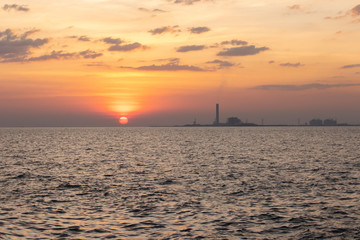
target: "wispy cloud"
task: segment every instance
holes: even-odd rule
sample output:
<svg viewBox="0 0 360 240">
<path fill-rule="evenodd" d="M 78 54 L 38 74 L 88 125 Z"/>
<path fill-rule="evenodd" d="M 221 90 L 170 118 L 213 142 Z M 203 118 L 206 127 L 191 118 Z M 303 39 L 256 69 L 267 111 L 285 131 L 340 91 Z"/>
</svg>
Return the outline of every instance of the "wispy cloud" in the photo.
<svg viewBox="0 0 360 240">
<path fill-rule="evenodd" d="M 5 4 L 2 8 L 3 10 L 8 11 L 13 10 L 17 11 L 21 11 L 26 12 L 30 10 L 27 6 L 23 5 L 11 4 Z"/>
<path fill-rule="evenodd" d="M 107 37 L 108 38 L 104 38 L 103 41 L 108 44 L 109 44 L 113 45 L 109 47 L 108 50 L 109 51 L 114 51 L 127 52 L 132 51 L 138 49 L 148 49 L 148 47 L 137 42 L 127 44 L 123 44 L 126 42 L 119 38 L 115 38 Z"/>
<path fill-rule="evenodd" d="M 157 8 L 155 9 L 150 9 L 141 7 L 142 8 L 138 8 L 139 11 L 146 12 L 159 13 L 163 13 L 167 11 L 160 9 Z"/>
<path fill-rule="evenodd" d="M 210 28 L 206 27 L 192 27 L 194 28 L 190 28 L 189 31 L 194 34 L 199 34 L 204 33 L 210 31 Z"/>
<path fill-rule="evenodd" d="M 223 61 L 218 59 L 215 60 L 206 62 L 208 64 L 213 64 L 217 65 L 218 70 L 219 69 L 228 68 L 233 66 L 236 65 L 232 63 L 227 61 Z"/>
<path fill-rule="evenodd" d="M 287 6 L 287 10 L 288 9 L 292 11 L 294 11 L 306 13 L 311 13 L 308 8 L 303 6 L 303 5 L 298 4 L 294 4 L 294 5 Z"/>
<path fill-rule="evenodd" d="M 291 63 L 287 62 L 288 63 L 280 63 L 279 65 L 283 67 L 292 67 L 297 68 L 305 65 L 303 64 L 302 64 L 299 62 L 295 63 Z"/>
<path fill-rule="evenodd" d="M 288 9 L 293 10 L 301 10 L 302 8 L 302 6 L 298 4 L 294 4 L 296 5 L 287 6 Z"/>
<path fill-rule="evenodd" d="M 0 62 L 20 62 L 26 59 L 31 54 L 30 50 L 34 48 L 38 48 L 49 42 L 49 39 L 45 38 L 41 39 L 40 38 L 34 39 L 29 38 L 29 34 L 30 35 L 39 31 L 37 30 L 28 31 L 21 35 L 16 35 L 12 30 L 8 29 L 0 33 Z"/>
<path fill-rule="evenodd" d="M 356 68 L 360 67 L 360 64 L 352 64 L 350 65 L 345 65 L 340 68 L 346 69 L 351 68 Z"/>
<path fill-rule="evenodd" d="M 165 26 L 153 29 L 148 31 L 149 32 L 153 35 L 158 35 L 168 33 L 177 33 L 182 31 L 180 30 L 178 25 L 174 25 L 176 26 Z"/>
<path fill-rule="evenodd" d="M 248 43 L 249 42 L 245 41 L 233 39 L 234 40 L 229 41 L 225 41 L 221 42 L 221 45 L 232 45 L 236 46 L 241 45 L 247 45 Z"/>
<path fill-rule="evenodd" d="M 182 46 L 180 47 L 175 51 L 180 52 L 184 52 L 195 51 L 199 51 L 205 49 L 206 46 L 204 45 L 189 45 L 187 46 Z"/>
<path fill-rule="evenodd" d="M 80 53 L 78 54 L 84 58 L 89 59 L 95 59 L 95 58 L 103 56 L 103 54 L 92 50 L 87 50 L 85 51 L 78 52 Z"/>
<path fill-rule="evenodd" d="M 263 51 L 269 50 L 269 48 L 265 47 L 256 47 L 253 45 L 248 45 L 250 46 L 235 47 L 231 48 L 227 48 L 217 54 L 217 56 L 243 56 L 254 55 L 258 54 Z"/>
<path fill-rule="evenodd" d="M 86 64 L 86 66 L 91 67 L 105 67 L 110 68 L 110 66 L 102 62 L 93 62 Z"/>
<path fill-rule="evenodd" d="M 354 18 L 358 18 L 360 16 L 360 4 L 358 5 L 357 5 L 351 9 L 345 12 L 346 13 L 341 12 L 340 11 L 338 16 L 336 16 L 332 17 L 332 16 L 325 17 L 325 19 L 336 20 L 342 19 L 347 17 L 349 16 Z M 359 19 L 357 19 L 356 23 L 357 21 L 358 23 Z"/>
<path fill-rule="evenodd" d="M 312 84 L 296 85 L 260 85 L 252 88 L 252 89 L 269 90 L 273 90 L 292 91 L 301 91 L 305 90 L 314 89 L 322 90 L 332 88 L 349 87 L 356 86 L 360 86 L 360 84 L 328 84 L 310 83 Z"/>
<path fill-rule="evenodd" d="M 104 37 L 103 41 L 108 44 L 119 44 L 123 43 L 123 40 L 119 39 L 121 38 L 116 38 L 109 37 L 105 38 Z"/>
<path fill-rule="evenodd" d="M 61 51 L 53 51 L 49 54 L 48 54 L 36 57 L 32 57 L 28 59 L 24 60 L 27 62 L 40 61 L 54 60 L 65 59 L 71 59 L 77 56 L 77 54 L 75 53 L 68 53 Z"/>
<path fill-rule="evenodd" d="M 90 38 L 86 36 L 81 36 L 77 39 L 80 41 L 90 41 Z"/>
<path fill-rule="evenodd" d="M 24 60 L 24 62 L 46 61 L 49 60 L 64 60 L 73 59 L 81 57 L 87 59 L 94 59 L 103 55 L 102 53 L 98 53 L 94 51 L 90 50 L 83 51 L 79 52 L 74 52 L 70 53 L 66 52 L 59 50 L 61 51 L 53 51 L 49 54 L 44 55 L 36 57 L 32 57 Z"/>
<path fill-rule="evenodd" d="M 194 5 L 192 4 L 199 2 L 214 1 L 212 0 L 167 0 L 176 4 L 190 5 Z"/>
<path fill-rule="evenodd" d="M 169 59 L 166 60 L 170 61 L 169 62 L 165 64 L 157 65 L 152 65 L 136 67 L 130 67 L 122 66 L 119 68 L 130 69 L 145 71 L 187 71 L 198 72 L 209 71 L 207 70 L 196 66 L 188 65 L 183 65 L 179 64 L 179 59 L 177 58 L 173 58 Z M 158 59 L 160 61 L 165 61 L 166 59 Z"/>
<path fill-rule="evenodd" d="M 114 45 L 108 48 L 110 49 L 107 50 L 112 51 L 116 51 L 127 52 L 132 51 L 138 49 L 145 49 L 149 48 L 137 42 L 134 43 L 122 45 Z"/>
<path fill-rule="evenodd" d="M 351 15 L 355 17 L 360 16 L 360 4 L 354 7 L 350 10 Z"/>
</svg>

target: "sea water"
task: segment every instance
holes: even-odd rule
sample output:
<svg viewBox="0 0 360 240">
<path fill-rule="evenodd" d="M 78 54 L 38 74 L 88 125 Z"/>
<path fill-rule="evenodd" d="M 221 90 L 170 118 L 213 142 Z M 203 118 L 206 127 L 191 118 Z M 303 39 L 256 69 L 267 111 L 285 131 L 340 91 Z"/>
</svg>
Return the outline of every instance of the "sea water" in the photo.
<svg viewBox="0 0 360 240">
<path fill-rule="evenodd" d="M 172 128 L 0 128 L 0 239 L 329 239 L 360 239 L 360 127 L 204 127 Z"/>
</svg>

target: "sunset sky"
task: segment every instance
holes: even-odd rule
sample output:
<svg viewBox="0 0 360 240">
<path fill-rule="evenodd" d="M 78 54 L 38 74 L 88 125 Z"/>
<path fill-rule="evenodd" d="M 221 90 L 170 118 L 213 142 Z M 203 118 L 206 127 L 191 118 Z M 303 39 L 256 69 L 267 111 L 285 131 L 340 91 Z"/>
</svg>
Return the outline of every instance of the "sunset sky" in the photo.
<svg viewBox="0 0 360 240">
<path fill-rule="evenodd" d="M 299 120 L 304 123 L 314 118 L 335 118 L 339 122 L 360 123 L 360 2 L 349 0 L 304 0 L 300 1 L 282 0 L 149 0 L 145 1 L 123 0 L 65 0 L 59 1 L 39 0 L 9 1 L 0 2 L 0 126 L 117 126 L 119 117 L 126 116 L 129 120 L 128 126 L 173 125 L 191 123 L 196 119 L 198 123 L 205 124 L 212 123 L 215 117 L 215 104 L 219 102 L 221 112 L 220 121 L 225 122 L 228 117 L 236 116 L 244 121 L 269 124 L 297 124 Z"/>
</svg>

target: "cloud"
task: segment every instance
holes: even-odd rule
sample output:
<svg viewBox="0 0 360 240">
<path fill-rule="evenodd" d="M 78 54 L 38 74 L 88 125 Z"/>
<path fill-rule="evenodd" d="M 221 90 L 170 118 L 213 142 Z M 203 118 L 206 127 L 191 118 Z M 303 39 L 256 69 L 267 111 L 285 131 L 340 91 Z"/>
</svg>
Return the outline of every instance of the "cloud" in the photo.
<svg viewBox="0 0 360 240">
<path fill-rule="evenodd" d="M 140 11 L 145 12 L 163 13 L 167 11 L 160 9 L 156 9 L 150 10 L 152 9 L 142 8 L 142 7 L 137 9 Z"/>
<path fill-rule="evenodd" d="M 248 45 L 250 46 L 235 47 L 231 48 L 227 48 L 217 54 L 217 56 L 242 56 L 255 55 L 263 51 L 269 50 L 270 49 L 266 47 L 262 47 L 258 48 L 253 45 Z"/>
<path fill-rule="evenodd" d="M 176 25 L 174 26 L 165 26 L 153 29 L 148 31 L 149 32 L 153 35 L 155 35 L 167 33 L 176 33 L 181 32 L 181 30 L 177 28 L 180 26 Z"/>
<path fill-rule="evenodd" d="M 203 71 L 207 71 L 197 66 L 186 65 L 182 65 L 169 63 L 168 64 L 158 65 L 142 66 L 135 69 L 149 71 L 197 71 L 195 72 Z"/>
<path fill-rule="evenodd" d="M 218 69 L 221 69 L 231 67 L 235 65 L 236 64 L 231 63 L 227 61 L 224 61 L 216 59 L 216 60 L 205 62 L 208 64 L 214 64 L 218 65 Z"/>
<path fill-rule="evenodd" d="M 61 51 L 53 51 L 49 54 L 44 55 L 36 57 L 32 57 L 25 60 L 25 62 L 43 61 L 52 60 L 64 60 L 73 59 L 81 57 L 85 59 L 94 59 L 103 55 L 102 53 L 98 53 L 94 51 L 90 50 L 83 51 L 76 53 L 77 52 L 69 53 L 65 52 L 60 50 Z"/>
<path fill-rule="evenodd" d="M 248 43 L 248 42 L 240 40 L 237 40 L 236 39 L 229 41 L 225 41 L 221 42 L 221 45 L 247 45 Z"/>
<path fill-rule="evenodd" d="M 176 4 L 191 5 L 197 2 L 198 2 L 213 1 L 211 0 L 167 0 Z"/>
<path fill-rule="evenodd" d="M 18 62 L 23 60 L 27 58 L 31 54 L 30 50 L 34 48 L 38 48 L 49 42 L 49 39 L 46 38 L 42 39 L 39 38 L 35 39 L 27 38 L 32 34 L 39 31 L 35 30 L 28 31 L 23 34 L 19 36 L 15 34 L 9 29 L 6 30 L 0 33 L 0 62 Z"/>
<path fill-rule="evenodd" d="M 100 53 L 98 53 L 94 51 L 90 50 L 85 50 L 87 51 L 83 51 L 78 54 L 84 58 L 89 59 L 94 59 L 98 57 L 100 57 L 104 54 Z"/>
<path fill-rule="evenodd" d="M 25 60 L 26 62 L 41 61 L 52 60 L 57 59 L 55 60 L 64 59 L 70 59 L 75 57 L 78 55 L 75 53 L 68 53 L 61 51 L 53 51 L 49 54 L 36 57 L 32 57 L 30 58 Z"/>
<path fill-rule="evenodd" d="M 86 66 L 91 67 L 105 67 L 110 68 L 110 66 L 102 62 L 94 62 L 86 64 Z"/>
<path fill-rule="evenodd" d="M 273 60 L 271 60 L 267 63 L 272 64 L 276 62 Z"/>
<path fill-rule="evenodd" d="M 90 41 L 90 38 L 86 36 L 81 36 L 77 39 L 80 41 Z"/>
<path fill-rule="evenodd" d="M 177 58 L 168 59 L 169 62 L 165 64 L 157 65 L 152 65 L 136 67 L 127 67 L 123 66 L 119 68 L 132 69 L 144 71 L 188 71 L 199 72 L 208 71 L 208 70 L 200 68 L 200 67 L 189 65 L 180 65 L 179 63 L 179 59 Z M 167 59 L 160 59 L 157 61 L 164 61 Z"/>
<path fill-rule="evenodd" d="M 164 59 L 156 59 L 155 61 L 161 62 L 165 61 L 173 64 L 179 64 L 180 60 L 180 58 L 166 58 Z"/>
<path fill-rule="evenodd" d="M 183 46 L 179 47 L 176 51 L 178 52 L 182 52 L 197 51 L 205 49 L 205 45 L 190 45 L 188 46 Z"/>
<path fill-rule="evenodd" d="M 110 47 L 109 48 L 108 50 L 111 51 L 117 51 L 126 52 L 135 50 L 140 48 L 143 49 L 147 49 L 147 47 L 137 42 L 134 43 L 122 45 L 119 45 L 117 44 Z"/>
<path fill-rule="evenodd" d="M 114 38 L 109 37 L 102 39 L 105 43 L 113 45 L 108 48 L 108 51 L 114 51 L 127 52 L 132 51 L 138 49 L 147 49 L 148 47 L 137 42 L 126 44 L 122 44 L 126 42 L 119 38 Z"/>
<path fill-rule="evenodd" d="M 342 19 L 348 16 L 350 16 L 354 18 L 359 17 L 360 15 L 360 4 L 358 5 L 357 5 L 351 9 L 346 12 L 345 14 L 341 12 L 339 13 L 340 15 L 333 17 L 327 16 L 329 17 L 325 17 L 325 19 L 335 20 Z"/>
<path fill-rule="evenodd" d="M 288 9 L 293 10 L 302 10 L 302 6 L 298 4 L 294 4 L 296 5 L 287 6 Z"/>
<path fill-rule="evenodd" d="M 301 62 L 295 63 L 291 63 L 287 62 L 289 63 L 283 63 L 279 64 L 280 66 L 285 67 L 296 67 L 294 68 L 300 67 L 305 65 L 300 63 Z"/>
<path fill-rule="evenodd" d="M 355 17 L 360 16 L 360 4 L 356 6 L 350 10 L 350 11 L 353 17 L 354 16 Z"/>
<path fill-rule="evenodd" d="M 272 90 L 291 91 L 301 91 L 305 90 L 314 89 L 322 90 L 332 88 L 349 87 L 356 86 L 360 86 L 360 84 L 328 84 L 310 83 L 312 84 L 296 85 L 262 85 L 251 88 L 253 89 L 268 90 Z"/>
<path fill-rule="evenodd" d="M 199 34 L 204 33 L 210 31 L 210 28 L 206 27 L 192 27 L 194 28 L 190 28 L 189 31 L 194 34 Z"/>
<path fill-rule="evenodd" d="M 352 64 L 350 65 L 345 65 L 340 68 L 346 69 L 349 68 L 356 68 L 360 67 L 360 64 Z"/>
<path fill-rule="evenodd" d="M 119 44 L 124 43 L 122 42 L 124 41 L 119 38 L 113 39 L 115 38 L 108 37 L 106 38 L 104 38 L 103 41 L 108 44 Z"/>
<path fill-rule="evenodd" d="M 17 11 L 21 11 L 26 12 L 30 10 L 29 8 L 24 5 L 10 4 L 12 5 L 8 4 L 5 4 L 2 8 L 3 10 L 8 11 L 13 10 Z"/>
</svg>

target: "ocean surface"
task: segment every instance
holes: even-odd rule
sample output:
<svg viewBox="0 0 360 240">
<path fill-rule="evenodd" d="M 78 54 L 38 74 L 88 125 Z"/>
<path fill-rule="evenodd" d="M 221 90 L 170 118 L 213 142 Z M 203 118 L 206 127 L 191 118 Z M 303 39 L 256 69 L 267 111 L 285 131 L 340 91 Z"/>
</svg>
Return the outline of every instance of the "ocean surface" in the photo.
<svg viewBox="0 0 360 240">
<path fill-rule="evenodd" d="M 165 128 L 0 128 L 0 239 L 360 239 L 360 127 L 213 127 Z"/>
</svg>

